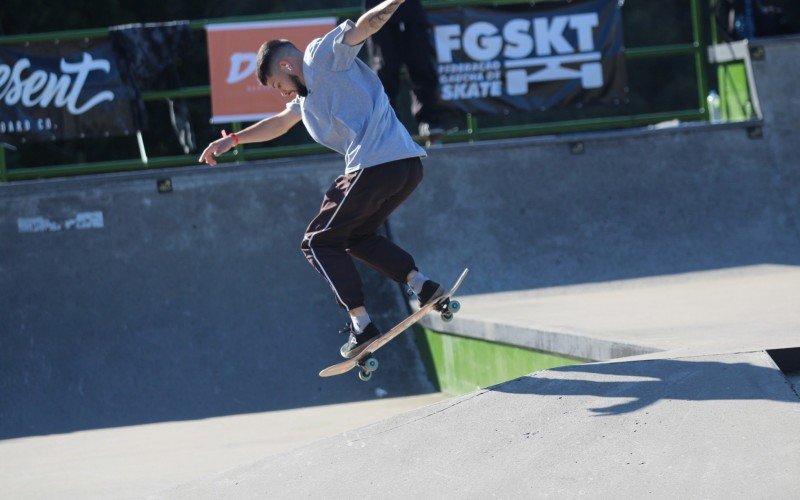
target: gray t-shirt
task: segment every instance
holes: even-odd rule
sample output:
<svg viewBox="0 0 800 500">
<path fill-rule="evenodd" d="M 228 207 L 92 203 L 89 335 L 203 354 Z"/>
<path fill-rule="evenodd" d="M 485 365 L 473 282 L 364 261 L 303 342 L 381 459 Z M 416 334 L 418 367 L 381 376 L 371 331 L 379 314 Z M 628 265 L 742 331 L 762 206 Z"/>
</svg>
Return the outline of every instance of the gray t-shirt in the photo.
<svg viewBox="0 0 800 500">
<path fill-rule="evenodd" d="M 387 162 L 406 158 L 427 156 L 425 150 L 415 143 L 390 106 L 388 98 L 378 77 L 368 66 L 356 57 L 363 45 L 349 46 L 343 42 L 344 34 L 356 25 L 349 19 L 324 36 L 311 42 L 304 53 L 303 64 L 303 75 L 309 92 L 307 97 L 298 97 L 286 105 L 290 110 L 302 116 L 303 123 L 314 140 L 344 155 L 346 166 L 345 172 L 349 173 Z"/>
</svg>

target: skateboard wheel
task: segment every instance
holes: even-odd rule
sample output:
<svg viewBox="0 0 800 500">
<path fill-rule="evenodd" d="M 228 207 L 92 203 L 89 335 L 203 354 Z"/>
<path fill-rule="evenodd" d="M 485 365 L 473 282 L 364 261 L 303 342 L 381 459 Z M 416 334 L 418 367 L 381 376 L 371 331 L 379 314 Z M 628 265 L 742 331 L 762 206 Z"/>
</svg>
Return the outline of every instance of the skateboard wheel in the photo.
<svg viewBox="0 0 800 500">
<path fill-rule="evenodd" d="M 441 317 L 443 321 L 448 322 L 452 321 L 453 317 L 453 313 L 450 311 L 445 311 L 441 313 Z"/>
<path fill-rule="evenodd" d="M 369 381 L 372 377 L 372 372 L 366 372 L 362 370 L 363 371 L 359 371 L 358 376 L 360 380 L 365 382 Z"/>
<path fill-rule="evenodd" d="M 368 358 L 364 363 L 364 371 L 369 372 L 373 372 L 377 370 L 379 366 L 379 361 L 375 358 Z"/>
<path fill-rule="evenodd" d="M 456 300 L 451 300 L 448 306 L 448 309 L 453 313 L 454 313 L 458 312 L 461 308 L 460 302 Z"/>
</svg>

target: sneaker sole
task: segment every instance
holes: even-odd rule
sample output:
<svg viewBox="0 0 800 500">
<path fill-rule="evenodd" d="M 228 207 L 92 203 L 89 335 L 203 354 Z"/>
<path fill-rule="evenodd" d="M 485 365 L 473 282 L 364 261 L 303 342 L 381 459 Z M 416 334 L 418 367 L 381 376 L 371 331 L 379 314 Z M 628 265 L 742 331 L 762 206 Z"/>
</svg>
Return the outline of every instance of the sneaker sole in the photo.
<svg viewBox="0 0 800 500">
<path fill-rule="evenodd" d="M 340 350 L 340 354 L 343 358 L 347 359 L 351 359 L 356 357 L 369 347 L 373 343 L 381 337 L 380 335 L 367 342 L 367 343 L 357 347 L 349 352 L 345 353 Z"/>
</svg>

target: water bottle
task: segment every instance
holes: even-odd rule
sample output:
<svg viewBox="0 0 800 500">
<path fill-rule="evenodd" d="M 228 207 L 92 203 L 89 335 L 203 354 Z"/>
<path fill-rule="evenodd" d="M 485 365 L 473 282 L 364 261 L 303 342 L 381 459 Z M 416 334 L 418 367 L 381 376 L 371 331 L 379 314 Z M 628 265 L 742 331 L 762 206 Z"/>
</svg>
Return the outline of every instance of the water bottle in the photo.
<svg viewBox="0 0 800 500">
<path fill-rule="evenodd" d="M 720 97 L 716 91 L 712 89 L 709 93 L 707 97 L 707 104 L 709 112 L 710 122 L 713 123 L 718 123 L 722 122 L 722 118 L 721 101 Z"/>
</svg>

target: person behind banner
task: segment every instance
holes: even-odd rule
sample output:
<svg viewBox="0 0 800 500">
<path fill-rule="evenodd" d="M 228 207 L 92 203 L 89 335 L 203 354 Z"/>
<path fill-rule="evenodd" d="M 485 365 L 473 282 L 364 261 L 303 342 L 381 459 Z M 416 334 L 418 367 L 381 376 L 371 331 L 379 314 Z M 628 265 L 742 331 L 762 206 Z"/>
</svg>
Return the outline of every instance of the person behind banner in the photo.
<svg viewBox="0 0 800 500">
<path fill-rule="evenodd" d="M 334 293 L 336 302 L 348 312 L 350 320 L 342 332 L 350 335 L 340 350 L 342 357 L 351 358 L 360 353 L 381 334 L 367 312 L 360 278 L 352 258 L 357 258 L 389 279 L 408 284 L 418 297 L 421 306 L 442 296 L 444 289 L 419 271 L 412 256 L 377 231 L 394 210 L 409 197 L 424 177 L 421 159 L 426 156 L 425 150 L 415 143 L 394 112 L 378 76 L 364 63 L 356 57 L 366 40 L 384 26 L 404 0 L 386 0 L 360 17 L 356 23 L 347 20 L 321 38 L 313 40 L 303 52 L 287 40 L 270 40 L 262 45 L 257 55 L 257 75 L 259 84 L 277 89 L 285 98 L 294 98 L 281 113 L 265 119 L 235 134 L 227 135 L 209 144 L 198 160 L 213 166 L 218 156 L 239 144 L 268 141 L 282 136 L 301 119 L 314 140 L 344 155 L 345 172 L 336 179 L 324 196 L 319 214 L 309 223 L 300 247 L 307 260 L 327 281 Z"/>
<path fill-rule="evenodd" d="M 795 0 L 786 2 L 755 0 L 719 0 L 714 6 L 714 14 L 718 24 L 722 29 L 723 37 L 729 40 L 739 40 L 757 37 L 783 35 L 800 32 L 800 8 Z"/>
<path fill-rule="evenodd" d="M 419 0 L 406 0 L 380 31 L 370 38 L 367 43 L 370 63 L 380 79 L 385 89 L 392 107 L 397 111 L 397 99 L 400 88 L 400 70 L 405 65 L 413 87 L 412 110 L 418 126 L 419 135 L 426 138 L 428 145 L 438 142 L 443 131 L 440 119 L 440 112 L 438 100 L 439 92 L 438 76 L 434 58 L 434 48 L 431 40 L 430 25 L 427 15 Z M 364 9 L 368 10 L 378 4 L 379 0 L 364 0 Z"/>
</svg>

